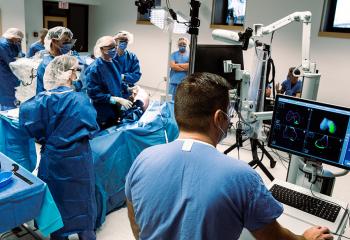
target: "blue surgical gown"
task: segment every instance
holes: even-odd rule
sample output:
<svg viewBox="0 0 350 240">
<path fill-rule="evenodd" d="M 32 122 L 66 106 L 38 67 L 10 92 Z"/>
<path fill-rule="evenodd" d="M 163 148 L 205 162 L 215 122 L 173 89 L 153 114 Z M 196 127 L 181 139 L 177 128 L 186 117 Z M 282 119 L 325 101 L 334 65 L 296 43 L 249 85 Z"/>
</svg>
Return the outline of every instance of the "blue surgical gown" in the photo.
<svg viewBox="0 0 350 240">
<path fill-rule="evenodd" d="M 252 231 L 259 229 L 272 222 L 282 214 L 283 208 L 281 204 L 275 200 L 264 184 L 259 175 L 246 163 L 232 158 L 219 152 L 211 145 L 198 141 L 194 141 L 190 144 L 184 144 L 184 140 L 177 140 L 170 143 L 150 147 L 144 150 L 136 159 L 130 169 L 126 179 L 125 190 L 127 198 L 133 204 L 136 221 L 140 228 L 140 239 L 176 239 L 227 240 L 238 239 L 244 227 Z"/>
<path fill-rule="evenodd" d="M 41 159 L 39 167 L 38 175 L 48 186 L 59 209 L 64 223 L 64 227 L 53 233 L 57 236 L 63 236 L 84 231 L 93 231 L 95 227 L 96 213 L 95 185 L 92 155 L 89 140 L 94 132 L 98 131 L 98 126 L 96 122 L 96 112 L 90 102 L 89 98 L 83 93 L 75 92 L 70 88 L 62 86 L 48 92 L 42 92 L 36 96 L 22 104 L 20 108 L 20 125 L 23 128 L 42 145 L 41 152 Z"/>
<path fill-rule="evenodd" d="M 124 78 L 123 81 L 124 81 L 128 84 L 134 84 L 139 81 L 141 76 L 139 60 L 135 54 L 127 50 L 126 50 L 123 55 L 119 56 L 117 53 L 115 57 L 114 58 L 118 64 L 118 68 L 120 72 L 120 74 L 124 74 Z"/>
<path fill-rule="evenodd" d="M 30 47 L 26 57 L 29 58 L 35 55 L 35 53 L 45 49 L 44 45 L 39 41 L 38 41 L 34 43 L 30 46 Z"/>
<path fill-rule="evenodd" d="M 47 66 L 54 58 L 55 57 L 48 53 L 46 53 L 43 58 L 42 61 L 38 67 L 37 72 L 37 83 L 36 94 L 40 93 L 41 92 L 45 91 L 43 82 L 43 78 L 44 76 L 45 70 Z"/>
<path fill-rule="evenodd" d="M 115 120 L 118 116 L 115 105 L 110 104 L 110 97 L 112 96 L 121 97 L 121 75 L 117 67 L 117 62 L 114 60 L 110 61 L 106 61 L 101 58 L 98 58 L 89 66 L 87 75 L 86 76 L 87 88 L 87 92 L 89 96 L 92 100 L 97 112 L 97 120 L 100 125 L 110 121 Z"/>
<path fill-rule="evenodd" d="M 19 85 L 19 81 L 15 75 L 12 72 L 9 66 L 9 63 L 15 61 L 15 58 L 18 57 L 20 52 L 21 52 L 20 48 L 16 45 L 11 43 L 5 38 L 0 38 L 0 80 L 1 84 L 0 91 L 0 110 L 15 108 L 15 87 Z"/>
<path fill-rule="evenodd" d="M 141 76 L 139 60 L 135 54 L 127 50 L 125 50 L 124 54 L 120 56 L 117 53 L 114 58 L 117 62 L 120 73 L 124 75 L 124 78 L 122 82 L 122 97 L 127 98 L 131 95 L 128 91 L 128 86 L 134 86 L 134 84 L 140 80 Z"/>
</svg>

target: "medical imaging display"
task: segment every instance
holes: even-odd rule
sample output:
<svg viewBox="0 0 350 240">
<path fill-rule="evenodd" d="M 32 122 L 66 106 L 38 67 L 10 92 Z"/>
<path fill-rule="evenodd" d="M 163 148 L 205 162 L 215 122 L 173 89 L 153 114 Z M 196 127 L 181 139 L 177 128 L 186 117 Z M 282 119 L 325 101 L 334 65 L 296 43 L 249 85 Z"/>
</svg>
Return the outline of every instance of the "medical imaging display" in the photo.
<svg viewBox="0 0 350 240">
<path fill-rule="evenodd" d="M 276 99 L 269 141 L 269 146 L 278 149 L 295 154 L 300 156 L 307 157 L 344 168 L 350 169 L 350 156 L 349 141 L 350 131 L 349 126 L 350 110 L 344 108 L 286 96 L 279 95 Z"/>
</svg>

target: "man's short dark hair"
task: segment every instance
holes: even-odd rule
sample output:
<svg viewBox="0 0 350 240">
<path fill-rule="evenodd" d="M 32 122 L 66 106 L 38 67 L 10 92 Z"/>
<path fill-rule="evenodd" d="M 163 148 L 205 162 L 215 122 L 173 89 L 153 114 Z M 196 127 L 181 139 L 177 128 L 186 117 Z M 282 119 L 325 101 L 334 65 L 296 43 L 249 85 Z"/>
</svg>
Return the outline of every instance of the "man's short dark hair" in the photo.
<svg viewBox="0 0 350 240">
<path fill-rule="evenodd" d="M 222 77 L 215 74 L 203 72 L 205 73 L 195 73 L 185 78 L 177 88 L 175 98 L 175 117 L 180 130 L 200 132 L 207 132 L 211 117 L 216 110 L 220 109 L 226 112 L 229 102 L 229 96 L 228 92 L 230 88 L 229 82 Z"/>
</svg>

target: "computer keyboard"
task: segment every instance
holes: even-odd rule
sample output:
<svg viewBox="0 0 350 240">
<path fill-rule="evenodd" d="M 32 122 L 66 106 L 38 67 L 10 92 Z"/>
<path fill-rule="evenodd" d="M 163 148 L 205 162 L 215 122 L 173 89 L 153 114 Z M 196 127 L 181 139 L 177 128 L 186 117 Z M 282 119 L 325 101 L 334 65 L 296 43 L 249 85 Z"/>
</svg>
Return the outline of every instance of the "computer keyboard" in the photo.
<svg viewBox="0 0 350 240">
<path fill-rule="evenodd" d="M 335 222 L 340 211 L 341 207 L 322 200 L 296 191 L 276 184 L 275 184 L 269 189 L 275 199 L 284 204 L 295 208 L 313 215 L 331 222 Z"/>
</svg>

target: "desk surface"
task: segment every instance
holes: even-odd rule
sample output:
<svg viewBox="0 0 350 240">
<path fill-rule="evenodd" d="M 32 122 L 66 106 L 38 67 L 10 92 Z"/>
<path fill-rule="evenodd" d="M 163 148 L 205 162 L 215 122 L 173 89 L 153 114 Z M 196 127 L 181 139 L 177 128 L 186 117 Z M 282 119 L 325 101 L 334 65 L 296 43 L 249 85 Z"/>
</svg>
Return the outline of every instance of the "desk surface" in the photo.
<svg viewBox="0 0 350 240">
<path fill-rule="evenodd" d="M 62 221 L 57 208 L 52 199 L 52 197 L 45 183 L 22 167 L 20 165 L 17 173 L 32 182 L 32 185 L 26 182 L 14 174 L 10 183 L 0 189 L 0 217 L 1 221 L 0 228 L 0 232 L 3 232 L 20 225 L 33 219 L 38 219 L 39 228 L 43 229 L 43 234 L 46 235 L 62 227 Z M 1 171 L 11 171 L 15 162 L 10 159 L 1 153 L 0 152 Z"/>
</svg>

